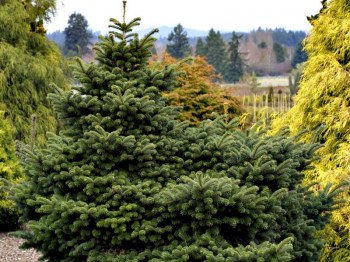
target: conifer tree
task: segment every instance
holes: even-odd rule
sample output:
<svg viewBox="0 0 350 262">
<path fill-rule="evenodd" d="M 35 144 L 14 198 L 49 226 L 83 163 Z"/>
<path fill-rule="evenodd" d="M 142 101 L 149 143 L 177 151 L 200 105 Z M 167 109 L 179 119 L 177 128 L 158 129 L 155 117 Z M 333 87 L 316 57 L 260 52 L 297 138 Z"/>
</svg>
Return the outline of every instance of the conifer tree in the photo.
<svg viewBox="0 0 350 262">
<path fill-rule="evenodd" d="M 292 67 L 295 68 L 297 67 L 297 65 L 302 63 L 306 61 L 307 61 L 308 57 L 306 52 L 303 49 L 303 41 L 299 42 L 296 48 L 293 58 L 291 62 Z"/>
<path fill-rule="evenodd" d="M 178 24 L 168 36 L 168 41 L 171 43 L 166 46 L 166 50 L 169 54 L 175 58 L 180 59 L 185 57 L 191 55 L 191 48 L 188 42 L 188 38 L 186 32 L 181 24 Z"/>
<path fill-rule="evenodd" d="M 276 42 L 274 42 L 273 45 L 273 51 L 274 51 L 277 63 L 283 63 L 285 60 L 286 52 L 283 46 L 280 44 Z"/>
<path fill-rule="evenodd" d="M 196 43 L 195 54 L 197 56 L 204 56 L 206 55 L 205 44 L 204 45 L 203 41 L 201 37 L 199 37 Z"/>
<path fill-rule="evenodd" d="M 84 64 L 80 61 L 77 67 L 76 76 L 82 84 L 73 91 L 61 91 L 49 96 L 64 126 L 59 135 L 52 134 L 45 149 L 23 150 L 22 155 L 28 180 L 17 188 L 17 202 L 22 208 L 22 221 L 27 221 L 30 231 L 19 234 L 26 239 L 25 247 L 33 247 L 43 252 L 43 257 L 51 261 L 243 261 L 317 261 L 321 243 L 315 237 L 315 230 L 322 228 L 327 219 L 327 211 L 333 207 L 333 198 L 337 191 L 327 188 L 316 195 L 301 185 L 303 170 L 308 167 L 313 154 L 319 145 L 298 143 L 292 138 L 286 138 L 284 134 L 274 137 L 263 135 L 256 130 L 239 131 L 234 128 L 235 121 L 226 122 L 221 118 L 205 121 L 198 127 L 188 127 L 186 123 L 175 120 L 178 114 L 173 107 L 166 106 L 161 92 L 175 88 L 177 71 L 172 65 L 159 70 L 150 68 L 148 64 L 154 39 L 151 32 L 141 39 L 131 30 L 140 23 L 139 17 L 126 24 L 124 11 L 123 22 L 111 18 L 113 30 L 109 36 L 102 38 L 96 49 L 98 63 Z"/>
<path fill-rule="evenodd" d="M 350 133 L 349 110 L 350 92 L 349 86 L 350 78 L 350 41 L 348 32 L 350 31 L 350 8 L 349 1 L 341 0 L 322 1 L 323 6 L 319 14 L 310 17 L 309 19 L 313 27 L 305 42 L 305 49 L 309 57 L 304 69 L 295 102 L 295 106 L 282 118 L 275 123 L 277 129 L 282 125 L 290 125 L 292 132 L 296 133 L 306 128 L 316 133 L 304 136 L 304 141 L 319 141 L 325 145 L 320 150 L 320 161 L 315 162 L 315 171 L 308 173 L 307 181 L 320 182 L 323 186 L 331 182 L 335 185 L 349 181 L 349 171 Z M 321 234 L 327 240 L 323 256 L 321 261 L 349 261 L 350 253 L 350 211 L 349 207 L 350 200 L 349 193 L 347 192 L 341 196 L 345 203 L 342 209 L 334 211 L 331 222 Z"/>
<path fill-rule="evenodd" d="M 205 51 L 206 49 L 206 59 L 208 62 L 210 64 L 215 68 L 216 72 L 222 74 L 222 76 L 226 68 L 227 62 L 227 57 L 225 43 L 219 31 L 215 32 L 213 28 L 209 32 L 208 36 L 206 38 Z"/>
<path fill-rule="evenodd" d="M 228 51 L 228 62 L 227 67 L 224 73 L 224 78 L 226 82 L 238 82 L 244 74 L 244 70 L 245 64 L 240 52 L 239 51 L 239 46 L 240 40 L 242 37 L 242 35 L 238 35 L 234 32 L 232 32 L 231 41 L 229 42 Z"/>
<path fill-rule="evenodd" d="M 58 123 L 51 109 L 47 100 L 47 94 L 54 91 L 54 85 L 64 88 L 66 82 L 62 68 L 63 62 L 61 55 L 57 47 L 45 37 L 41 21 L 45 18 L 45 14 L 51 10 L 52 6 L 48 5 L 43 5 L 53 1 L 30 1 L 13 0 L 3 2 L 0 6 L 0 87 L 1 91 L 0 102 L 0 109 L 4 111 L 7 118 L 9 118 L 14 129 L 14 135 L 16 139 L 29 143 L 44 144 L 46 131 L 56 131 Z"/>
<path fill-rule="evenodd" d="M 92 37 L 92 32 L 88 28 L 88 22 L 82 14 L 78 13 L 74 13 L 69 16 L 68 25 L 64 30 L 65 37 L 65 41 L 64 45 L 66 53 L 73 52 L 74 54 L 83 55 L 89 52 L 89 48 L 90 40 Z"/>
</svg>

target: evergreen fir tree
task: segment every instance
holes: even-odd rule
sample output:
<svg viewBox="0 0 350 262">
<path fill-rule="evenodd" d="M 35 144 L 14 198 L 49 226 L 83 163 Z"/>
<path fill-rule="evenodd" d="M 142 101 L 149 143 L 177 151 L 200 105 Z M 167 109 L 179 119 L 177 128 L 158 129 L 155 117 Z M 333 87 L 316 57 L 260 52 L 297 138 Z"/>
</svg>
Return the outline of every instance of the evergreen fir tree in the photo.
<svg viewBox="0 0 350 262">
<path fill-rule="evenodd" d="M 301 42 L 299 42 L 296 48 L 291 64 L 293 68 L 296 68 L 297 65 L 302 63 L 306 61 L 307 61 L 308 57 L 306 52 L 303 49 L 303 43 Z"/>
<path fill-rule="evenodd" d="M 88 22 L 82 14 L 78 13 L 74 13 L 70 15 L 68 22 L 68 26 L 64 29 L 65 39 L 64 47 L 66 53 L 73 52 L 74 54 L 83 55 L 89 52 L 89 48 L 90 40 L 92 37 L 92 32 L 88 28 Z"/>
<path fill-rule="evenodd" d="M 204 56 L 206 55 L 205 44 L 204 45 L 203 41 L 201 37 L 199 37 L 196 43 L 195 54 L 197 56 Z"/>
<path fill-rule="evenodd" d="M 228 64 L 226 69 L 224 73 L 224 80 L 227 82 L 237 82 L 240 80 L 244 73 L 244 66 L 245 66 L 243 58 L 242 59 L 241 54 L 239 51 L 239 44 L 240 40 L 242 37 L 242 35 L 238 35 L 234 32 L 232 32 L 232 37 L 230 43 L 229 41 L 228 54 L 229 58 L 228 59 Z"/>
<path fill-rule="evenodd" d="M 14 135 L 16 139 L 29 143 L 43 144 L 47 131 L 55 132 L 57 128 L 58 124 L 56 119 L 47 100 L 47 94 L 55 90 L 54 84 L 65 89 L 66 82 L 62 68 L 64 64 L 62 57 L 57 47 L 44 36 L 43 29 L 38 24 L 35 30 L 30 26 L 33 24 L 33 13 L 37 15 L 38 22 L 51 8 L 40 5 L 49 1 L 29 2 L 38 8 L 29 8 L 20 0 L 12 0 L 6 1 L 0 5 L 0 87 L 1 91 L 0 102 L 0 110 L 5 111 L 6 117 L 9 118 L 14 129 Z M 39 7 L 43 8 L 38 10 Z"/>
<path fill-rule="evenodd" d="M 225 70 L 227 63 L 227 59 L 225 43 L 219 31 L 215 32 L 212 28 L 209 32 L 208 36 L 206 38 L 206 46 L 205 44 L 206 52 L 206 58 L 209 64 L 211 64 L 215 69 L 217 73 L 223 74 Z"/>
<path fill-rule="evenodd" d="M 285 57 L 286 53 L 284 47 L 280 44 L 276 42 L 274 42 L 273 45 L 273 51 L 274 51 L 277 63 L 283 63 L 285 61 Z"/>
<path fill-rule="evenodd" d="M 185 57 L 191 55 L 191 48 L 188 42 L 188 38 L 186 32 L 181 24 L 178 24 L 168 36 L 168 41 L 171 43 L 166 46 L 166 50 L 169 54 L 175 58 L 180 59 Z"/>
<path fill-rule="evenodd" d="M 102 37 L 96 49 L 98 64 L 78 64 L 76 74 L 82 85 L 69 92 L 60 91 L 50 96 L 57 114 L 65 126 L 59 135 L 52 134 L 45 149 L 32 151 L 23 149 L 23 159 L 28 180 L 17 188 L 17 202 L 23 209 L 22 221 L 27 221 L 30 231 L 19 234 L 26 239 L 25 247 L 33 247 L 43 252 L 43 257 L 51 261 L 264 261 L 317 261 L 321 243 L 315 237 L 315 230 L 322 228 L 327 219 L 327 211 L 333 207 L 333 196 L 338 192 L 327 189 L 316 194 L 301 185 L 303 169 L 307 168 L 317 145 L 298 143 L 282 134 L 275 137 L 263 135 L 256 130 L 240 131 L 234 129 L 235 121 L 226 122 L 221 118 L 205 121 L 198 127 L 188 127 L 186 123 L 176 120 L 177 113 L 175 109 L 166 105 L 161 92 L 175 88 L 176 69 L 172 65 L 159 70 L 151 70 L 148 64 L 154 39 L 151 32 L 141 39 L 131 30 L 139 24 L 139 17 L 126 24 L 124 12 L 123 22 L 111 18 L 113 31 L 108 37 Z"/>
<path fill-rule="evenodd" d="M 341 0 L 332 1 L 322 1 L 323 6 L 319 14 L 310 18 L 313 27 L 305 42 L 305 49 L 309 57 L 302 74 L 299 90 L 295 99 L 295 106 L 282 118 L 275 122 L 276 129 L 283 125 L 290 125 L 292 132 L 296 133 L 305 128 L 314 131 L 315 135 L 309 134 L 302 138 L 306 141 L 318 141 L 324 144 L 319 153 L 321 159 L 315 163 L 315 170 L 308 172 L 306 181 L 320 182 L 323 187 L 330 182 L 336 185 L 349 181 L 350 153 L 350 132 L 349 111 L 350 91 L 349 87 L 350 45 L 349 33 L 350 29 L 350 8 L 349 1 Z M 334 212 L 330 223 L 321 234 L 327 240 L 321 261 L 349 261 L 350 255 L 350 225 L 349 221 L 350 213 L 350 200 L 348 191 L 343 193 L 341 197 L 345 202 L 343 208 Z"/>
</svg>

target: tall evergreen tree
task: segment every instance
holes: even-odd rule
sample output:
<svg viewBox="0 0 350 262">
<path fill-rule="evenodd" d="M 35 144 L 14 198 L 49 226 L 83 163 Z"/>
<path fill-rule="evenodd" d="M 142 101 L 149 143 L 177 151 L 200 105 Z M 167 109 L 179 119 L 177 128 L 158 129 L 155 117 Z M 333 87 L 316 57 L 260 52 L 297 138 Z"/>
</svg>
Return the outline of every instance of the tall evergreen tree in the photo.
<svg viewBox="0 0 350 262">
<path fill-rule="evenodd" d="M 291 64 L 293 68 L 296 68 L 297 65 L 302 63 L 306 61 L 308 59 L 308 55 L 307 54 L 303 49 L 303 41 L 299 42 L 296 48 Z"/>
<path fill-rule="evenodd" d="M 227 60 L 225 43 L 219 31 L 215 32 L 213 28 L 209 32 L 208 36 L 206 38 L 206 58 L 209 64 L 210 64 L 215 67 L 216 72 L 217 72 L 223 75 L 225 69 L 227 64 Z"/>
<path fill-rule="evenodd" d="M 244 73 L 244 68 L 245 64 L 240 52 L 239 51 L 239 46 L 240 40 L 242 37 L 242 35 L 238 35 L 234 32 L 232 32 L 232 35 L 230 43 L 229 41 L 228 54 L 228 62 L 227 67 L 224 73 L 224 80 L 227 82 L 237 82 L 240 80 Z"/>
<path fill-rule="evenodd" d="M 191 55 L 191 48 L 188 42 L 188 38 L 186 32 L 181 24 L 178 24 L 168 36 L 168 41 L 171 43 L 166 46 L 166 50 L 169 54 L 175 58 L 180 59 L 185 57 Z"/>
<path fill-rule="evenodd" d="M 302 173 L 318 146 L 299 143 L 282 135 L 274 137 L 264 136 L 253 130 L 241 132 L 234 129 L 235 121 L 226 122 L 219 118 L 214 121 L 206 121 L 198 128 L 187 127 L 186 123 L 176 121 L 177 113 L 174 108 L 166 106 L 161 92 L 176 87 L 174 65 L 160 70 L 151 70 L 148 64 L 154 39 L 151 32 L 141 39 L 131 31 L 140 22 L 138 17 L 129 23 L 112 19 L 114 32 L 102 39 L 96 50 L 98 64 L 78 64 L 76 74 L 82 84 L 73 91 L 61 91 L 50 96 L 55 109 L 65 126 L 59 135 L 52 134 L 45 149 L 23 150 L 23 159 L 28 180 L 17 188 L 17 200 L 23 211 L 22 219 L 26 222 L 30 230 L 21 234 L 26 240 L 25 247 L 36 247 L 48 261 L 259 261 L 317 261 L 321 244 L 315 237 L 315 230 L 321 228 L 327 220 L 327 212 L 332 206 L 333 192 L 327 189 L 315 195 L 301 185 Z"/>
<path fill-rule="evenodd" d="M 197 40 L 195 50 L 195 55 L 198 56 L 204 56 L 206 55 L 205 44 L 204 44 L 202 39 L 200 36 Z"/>
<path fill-rule="evenodd" d="M 53 1 L 36 1 L 24 2 L 20 0 L 4 1 L 0 6 L 0 80 L 0 109 L 4 111 L 6 115 L 11 121 L 14 131 L 14 135 L 16 139 L 29 143 L 35 143 L 40 145 L 44 142 L 47 131 L 55 132 L 58 125 L 57 121 L 49 105 L 47 98 L 48 93 L 54 92 L 55 88 L 53 84 L 65 89 L 66 82 L 62 67 L 64 64 L 62 57 L 56 45 L 49 41 L 45 36 L 42 29 L 39 25 L 33 32 L 31 24 L 45 18 L 45 11 L 49 12 L 54 7 L 39 4 L 50 3 Z M 27 3 L 36 7 L 41 7 L 40 12 L 35 8 L 28 8 Z M 33 18 L 34 14 L 38 16 L 36 20 Z"/>
<path fill-rule="evenodd" d="M 276 42 L 274 42 L 273 45 L 273 50 L 275 54 L 276 60 L 279 63 L 283 63 L 285 61 L 285 57 L 286 53 L 284 47 L 280 44 Z"/>
<path fill-rule="evenodd" d="M 74 53 L 79 55 L 83 55 L 89 52 L 89 48 L 90 40 L 92 37 L 92 32 L 88 28 L 88 22 L 82 14 L 78 13 L 74 13 L 70 15 L 68 22 L 68 26 L 64 29 L 65 39 L 65 49 L 67 54 L 70 51 Z"/>
<path fill-rule="evenodd" d="M 349 119 L 350 111 L 350 91 L 349 87 L 350 77 L 350 41 L 349 37 L 350 25 L 350 8 L 349 1 L 343 0 L 335 0 L 331 1 L 322 1 L 323 6 L 319 14 L 309 17 L 313 27 L 305 42 L 305 49 L 309 57 L 306 63 L 301 80 L 299 90 L 295 99 L 295 107 L 276 123 L 277 128 L 288 123 L 294 134 L 306 128 L 316 132 L 315 135 L 304 136 L 305 141 L 321 141 L 325 146 L 320 149 L 320 160 L 315 163 L 316 170 L 308 173 L 307 181 L 320 182 L 323 186 L 331 181 L 335 185 L 349 180 L 350 154 L 350 123 Z M 341 196 L 345 203 L 343 208 L 334 212 L 330 223 L 322 233 L 327 242 L 324 250 L 324 254 L 321 261 L 349 261 L 350 255 L 350 225 L 349 221 L 350 213 L 350 197 L 348 191 Z"/>
</svg>

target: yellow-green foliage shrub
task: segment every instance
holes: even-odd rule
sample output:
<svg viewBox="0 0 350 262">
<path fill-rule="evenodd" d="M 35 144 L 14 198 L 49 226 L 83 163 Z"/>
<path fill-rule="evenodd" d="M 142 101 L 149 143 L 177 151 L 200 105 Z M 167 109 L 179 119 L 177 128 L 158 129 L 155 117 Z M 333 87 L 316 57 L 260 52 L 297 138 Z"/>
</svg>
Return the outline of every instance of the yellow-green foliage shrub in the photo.
<svg viewBox="0 0 350 262">
<path fill-rule="evenodd" d="M 312 21 L 313 28 L 306 40 L 305 47 L 309 57 L 305 67 L 296 100 L 296 105 L 285 116 L 274 123 L 276 129 L 288 123 L 294 134 L 305 128 L 315 132 L 310 132 L 303 138 L 307 141 L 316 140 L 324 144 L 323 148 L 319 151 L 320 159 L 315 165 L 316 169 L 308 173 L 307 180 L 318 182 L 323 186 L 330 182 L 335 185 L 348 181 L 350 172 L 350 39 L 349 35 L 350 29 L 350 0 L 335 0 L 331 1 L 324 1 L 324 6 L 319 15 L 314 17 Z M 334 211 L 331 222 L 321 235 L 327 240 L 322 261 L 350 261 L 350 200 L 349 193 L 344 191 L 342 198 L 346 202 L 342 209 Z"/>
<path fill-rule="evenodd" d="M 15 150 L 14 141 L 11 135 L 11 131 L 9 123 L 4 119 L 3 114 L 1 114 L 0 119 L 0 231 L 6 231 L 14 229 L 18 224 L 18 218 L 19 216 L 17 208 L 15 204 L 9 197 L 9 189 L 12 183 L 16 183 L 21 177 L 20 167 L 17 158 L 15 154 Z"/>
<path fill-rule="evenodd" d="M 12 126 L 15 139 L 28 143 L 34 143 L 39 146 L 43 144 L 46 139 L 46 132 L 56 132 L 58 128 L 58 122 L 51 108 L 47 99 L 47 95 L 55 91 L 55 85 L 63 89 L 67 88 L 67 81 L 64 75 L 64 70 L 66 66 L 57 46 L 46 38 L 41 23 L 37 24 L 32 20 L 39 21 L 48 12 L 52 9 L 52 5 L 54 1 L 35 1 L 8 0 L 0 2 L 0 110 L 4 111 Z"/>
</svg>

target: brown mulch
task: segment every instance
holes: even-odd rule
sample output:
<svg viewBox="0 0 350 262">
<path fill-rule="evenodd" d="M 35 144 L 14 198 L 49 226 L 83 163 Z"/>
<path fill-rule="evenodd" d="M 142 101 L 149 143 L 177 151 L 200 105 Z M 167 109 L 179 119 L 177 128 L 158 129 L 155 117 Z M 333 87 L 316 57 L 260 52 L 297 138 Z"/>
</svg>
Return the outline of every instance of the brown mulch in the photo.
<svg viewBox="0 0 350 262">
<path fill-rule="evenodd" d="M 0 261 L 3 262 L 35 262 L 39 261 L 40 253 L 33 249 L 23 250 L 18 247 L 23 243 L 24 240 L 11 236 L 7 233 L 0 233 Z"/>
</svg>

